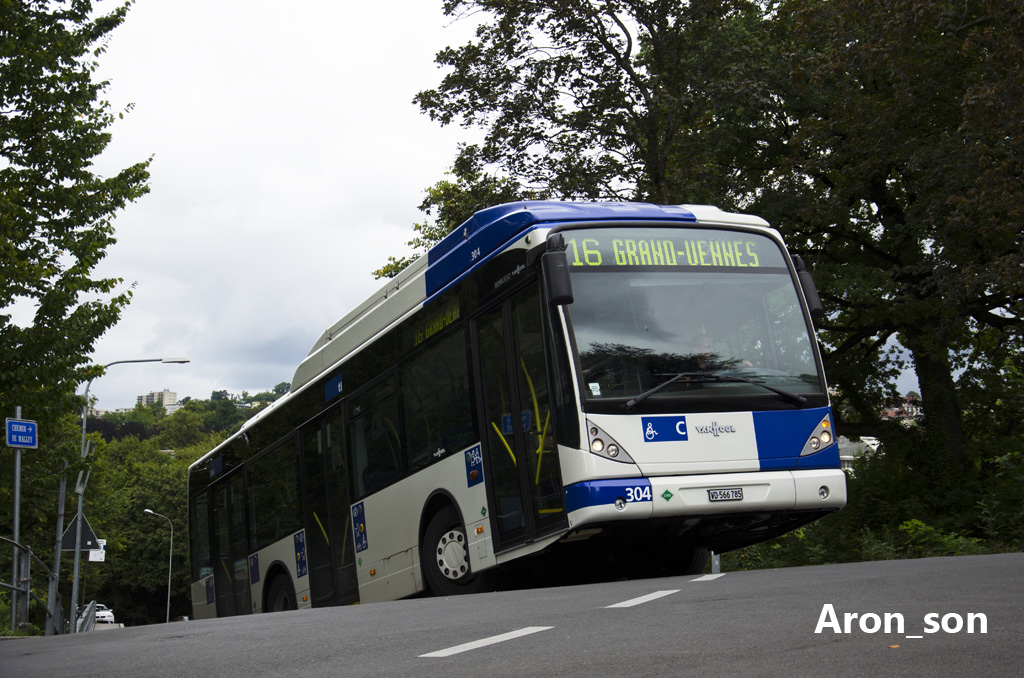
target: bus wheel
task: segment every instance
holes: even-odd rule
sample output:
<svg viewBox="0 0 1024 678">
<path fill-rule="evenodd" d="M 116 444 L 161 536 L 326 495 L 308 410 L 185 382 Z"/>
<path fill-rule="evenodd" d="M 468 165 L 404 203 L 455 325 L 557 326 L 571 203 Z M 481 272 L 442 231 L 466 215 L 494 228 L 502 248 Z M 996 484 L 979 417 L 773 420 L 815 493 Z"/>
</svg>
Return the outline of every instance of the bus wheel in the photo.
<svg viewBox="0 0 1024 678">
<path fill-rule="evenodd" d="M 432 517 L 427 527 L 421 549 L 421 558 L 424 580 L 431 593 L 438 596 L 447 596 L 478 592 L 484 590 L 484 578 L 471 572 L 468 555 L 468 544 L 464 528 L 454 507 L 446 506 Z"/>
<path fill-rule="evenodd" d="M 699 547 L 692 547 L 687 551 L 683 552 L 682 557 L 684 568 L 682 574 L 689 575 L 702 574 L 706 566 L 709 556 L 709 552 L 707 548 Z"/>
<path fill-rule="evenodd" d="M 271 583 L 267 599 L 267 604 L 265 608 L 265 612 L 279 612 L 297 609 L 294 590 L 289 577 L 286 575 L 278 575 Z"/>
</svg>

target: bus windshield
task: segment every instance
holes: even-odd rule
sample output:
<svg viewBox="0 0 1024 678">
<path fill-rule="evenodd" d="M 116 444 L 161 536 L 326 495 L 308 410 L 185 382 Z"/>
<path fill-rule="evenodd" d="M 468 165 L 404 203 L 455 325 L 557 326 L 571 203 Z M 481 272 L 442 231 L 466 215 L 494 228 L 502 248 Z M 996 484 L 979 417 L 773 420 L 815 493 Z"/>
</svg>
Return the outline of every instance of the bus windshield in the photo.
<svg viewBox="0 0 1024 678">
<path fill-rule="evenodd" d="M 816 364 L 810 331 L 794 284 L 780 247 L 767 236 L 743 231 L 652 227 L 627 229 L 591 228 L 565 232 L 574 299 L 568 308 L 580 361 L 585 401 L 595 404 L 613 399 L 632 398 L 662 385 L 647 402 L 673 398 L 772 394 L 765 386 L 791 394 L 822 393 L 825 385 Z"/>
</svg>

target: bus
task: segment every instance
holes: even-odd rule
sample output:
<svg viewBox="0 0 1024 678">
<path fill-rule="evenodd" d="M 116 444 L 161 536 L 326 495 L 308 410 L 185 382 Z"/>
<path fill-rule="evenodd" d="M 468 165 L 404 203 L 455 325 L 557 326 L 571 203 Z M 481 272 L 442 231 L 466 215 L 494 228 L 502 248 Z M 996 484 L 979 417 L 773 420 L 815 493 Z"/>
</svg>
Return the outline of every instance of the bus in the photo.
<svg viewBox="0 0 1024 678">
<path fill-rule="evenodd" d="M 199 618 L 398 599 L 422 593 L 444 596 L 485 590 L 503 571 L 520 566 L 540 573 L 590 564 L 649 576 L 701 573 L 709 554 L 763 542 L 843 508 L 847 494 L 813 319 L 822 309 L 809 272 L 764 220 L 707 206 L 535 201 L 504 204 L 481 210 L 322 334 L 295 371 L 289 391 L 188 468 L 192 613 Z"/>
</svg>

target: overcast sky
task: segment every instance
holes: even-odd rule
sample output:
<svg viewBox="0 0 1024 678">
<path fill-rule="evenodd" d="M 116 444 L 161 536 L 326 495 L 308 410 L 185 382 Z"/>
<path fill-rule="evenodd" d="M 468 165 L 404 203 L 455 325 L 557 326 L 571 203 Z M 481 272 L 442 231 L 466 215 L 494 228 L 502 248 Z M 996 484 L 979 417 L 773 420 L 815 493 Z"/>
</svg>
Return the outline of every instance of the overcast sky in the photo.
<svg viewBox="0 0 1024 678">
<path fill-rule="evenodd" d="M 188 365 L 116 365 L 90 386 L 101 410 L 133 406 L 137 395 L 165 389 L 203 400 L 215 390 L 256 393 L 288 380 L 322 331 L 382 285 L 371 274 L 392 255 L 404 255 L 425 189 L 443 177 L 467 131 L 434 124 L 410 102 L 417 92 L 437 85 L 442 73 L 432 61 L 438 49 L 467 41 L 476 26 L 469 22 L 452 23 L 441 14 L 441 0 L 342 3 L 316 0 L 288 4 L 266 0 L 138 0 L 100 58 L 101 76 L 111 81 L 107 96 L 114 112 L 135 105 L 112 129 L 113 140 L 97 167 L 106 176 L 152 155 L 150 193 L 116 217 L 117 239 L 96 273 L 134 283 L 134 298 L 119 322 L 98 343 L 93 359 L 98 362 L 187 355 Z"/>
</svg>

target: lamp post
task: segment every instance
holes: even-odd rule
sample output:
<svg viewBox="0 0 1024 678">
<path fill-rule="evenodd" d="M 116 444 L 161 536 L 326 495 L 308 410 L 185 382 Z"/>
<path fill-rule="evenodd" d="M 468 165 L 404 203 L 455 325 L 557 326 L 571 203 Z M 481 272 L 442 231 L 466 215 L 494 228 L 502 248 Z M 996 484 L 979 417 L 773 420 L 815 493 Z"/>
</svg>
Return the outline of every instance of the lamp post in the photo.
<svg viewBox="0 0 1024 678">
<path fill-rule="evenodd" d="M 172 567 L 173 545 L 173 523 L 168 517 L 153 511 L 147 508 L 148 509 L 144 509 L 144 513 L 163 518 L 167 520 L 170 526 L 170 543 L 169 550 L 168 573 L 168 582 L 167 605 L 166 623 L 169 623 L 170 608 L 172 577 L 171 578 Z"/>
<path fill-rule="evenodd" d="M 84 476 L 80 473 L 79 479 L 75 491 L 78 495 L 75 552 L 72 590 L 71 611 L 71 631 L 77 634 L 78 608 L 78 595 L 83 515 L 83 498 L 85 486 L 88 481 L 88 471 Z M 188 358 L 182 357 L 137 359 L 113 361 L 102 366 L 103 371 L 113 365 L 128 363 L 136 363 L 159 362 L 167 364 L 181 364 L 190 362 Z M 86 443 L 86 430 L 88 405 L 88 392 L 94 377 L 87 382 L 84 394 L 85 401 L 82 412 L 82 426 L 81 459 L 85 459 L 89 453 Z M 59 558 L 54 567 L 55 576 L 59 569 Z"/>
</svg>

